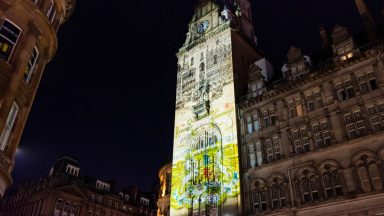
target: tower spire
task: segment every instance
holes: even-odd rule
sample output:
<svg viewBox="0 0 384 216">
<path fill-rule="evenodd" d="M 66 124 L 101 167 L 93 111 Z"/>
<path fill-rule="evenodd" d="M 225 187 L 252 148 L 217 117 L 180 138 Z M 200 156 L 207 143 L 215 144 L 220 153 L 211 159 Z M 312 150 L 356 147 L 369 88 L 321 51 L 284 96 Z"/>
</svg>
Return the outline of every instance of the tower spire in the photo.
<svg viewBox="0 0 384 216">
<path fill-rule="evenodd" d="M 373 40 L 376 39 L 376 35 L 375 26 L 373 19 L 369 10 L 364 0 L 355 0 L 356 5 L 359 12 L 363 20 L 363 23 L 367 33 L 369 40 Z"/>
</svg>

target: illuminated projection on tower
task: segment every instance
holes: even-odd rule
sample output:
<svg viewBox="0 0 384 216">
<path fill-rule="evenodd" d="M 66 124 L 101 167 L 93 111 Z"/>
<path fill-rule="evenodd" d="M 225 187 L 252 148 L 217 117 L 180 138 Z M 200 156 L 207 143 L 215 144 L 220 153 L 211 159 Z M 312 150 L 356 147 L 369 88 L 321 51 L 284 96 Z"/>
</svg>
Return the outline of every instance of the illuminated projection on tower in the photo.
<svg viewBox="0 0 384 216">
<path fill-rule="evenodd" d="M 241 211 L 238 139 L 238 130 L 236 102 L 237 93 L 235 78 L 236 70 L 247 71 L 243 66 L 236 66 L 236 50 L 249 49 L 249 56 L 243 57 L 243 61 L 254 61 L 258 56 L 246 38 L 254 39 L 253 28 L 250 22 L 250 6 L 247 0 L 239 1 L 236 7 L 234 3 L 224 7 L 224 2 L 209 0 L 200 0 L 189 28 L 185 44 L 179 51 L 178 56 L 177 90 L 172 175 L 171 210 L 171 215 L 239 215 Z M 237 27 L 232 25 L 235 19 L 243 27 L 236 29 L 249 28 L 247 32 L 252 32 L 250 35 L 244 34 L 240 35 L 239 31 L 233 31 Z M 235 17 L 235 12 L 243 9 L 248 12 L 243 13 L 243 18 Z M 238 74 L 240 78 L 244 75 Z"/>
</svg>

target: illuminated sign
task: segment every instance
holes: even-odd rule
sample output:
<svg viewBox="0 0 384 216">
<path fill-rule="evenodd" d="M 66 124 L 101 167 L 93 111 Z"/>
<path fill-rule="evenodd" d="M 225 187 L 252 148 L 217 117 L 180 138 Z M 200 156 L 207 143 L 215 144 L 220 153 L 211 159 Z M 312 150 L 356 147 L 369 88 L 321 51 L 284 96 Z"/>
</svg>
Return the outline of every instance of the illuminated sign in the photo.
<svg viewBox="0 0 384 216">
<path fill-rule="evenodd" d="M 0 29 L 0 59 L 3 59 L 4 61 L 8 61 L 10 57 L 14 47 L 18 40 L 21 33 L 21 30 L 15 25 L 9 21 L 5 19 Z"/>
</svg>

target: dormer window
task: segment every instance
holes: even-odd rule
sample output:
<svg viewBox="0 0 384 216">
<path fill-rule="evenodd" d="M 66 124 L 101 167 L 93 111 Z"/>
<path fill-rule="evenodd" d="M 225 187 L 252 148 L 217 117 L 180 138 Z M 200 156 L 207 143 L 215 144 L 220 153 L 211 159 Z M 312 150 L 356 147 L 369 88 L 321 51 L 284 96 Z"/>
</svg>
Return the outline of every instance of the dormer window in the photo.
<svg viewBox="0 0 384 216">
<path fill-rule="evenodd" d="M 72 165 L 68 164 L 66 169 L 66 173 L 70 175 L 78 177 L 79 176 L 79 172 L 80 168 L 77 167 Z"/>
<path fill-rule="evenodd" d="M 142 197 L 141 196 L 140 204 L 144 206 L 149 206 L 149 199 Z"/>
<path fill-rule="evenodd" d="M 109 192 L 110 190 L 110 184 L 107 183 L 99 180 L 97 180 L 96 183 L 96 188 L 100 190 Z"/>
</svg>

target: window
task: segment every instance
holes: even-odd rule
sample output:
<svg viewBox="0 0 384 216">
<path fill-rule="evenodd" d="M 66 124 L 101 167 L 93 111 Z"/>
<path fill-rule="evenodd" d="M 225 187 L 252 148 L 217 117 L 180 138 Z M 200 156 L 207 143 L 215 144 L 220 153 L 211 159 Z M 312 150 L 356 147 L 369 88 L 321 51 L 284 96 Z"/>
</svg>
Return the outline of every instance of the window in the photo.
<svg viewBox="0 0 384 216">
<path fill-rule="evenodd" d="M 353 47 L 351 43 L 349 42 L 347 42 L 340 45 L 336 48 L 337 53 L 340 57 L 341 61 L 344 61 L 348 59 L 353 57 Z"/>
<path fill-rule="evenodd" d="M 277 121 L 277 117 L 275 112 L 275 108 L 270 108 L 270 109 L 263 111 L 262 114 L 263 124 L 264 128 L 268 128 L 267 127 L 276 125 Z"/>
<path fill-rule="evenodd" d="M 259 131 L 261 128 L 259 123 L 259 119 L 257 113 L 255 114 L 251 115 L 253 116 L 248 116 L 246 120 L 247 127 L 247 131 L 249 135 L 250 134 L 254 132 L 255 131 Z"/>
<path fill-rule="evenodd" d="M 375 105 L 375 104 L 367 106 L 366 108 L 368 113 L 371 125 L 372 130 L 378 132 L 376 131 L 380 131 L 384 129 L 384 102 L 383 104 Z"/>
<path fill-rule="evenodd" d="M 342 101 L 347 100 L 354 97 L 355 95 L 355 91 L 353 86 L 353 82 L 351 80 L 347 80 L 347 81 L 340 83 L 337 84 L 336 87 L 337 94 L 339 102 L 340 101 Z"/>
<path fill-rule="evenodd" d="M 301 183 L 301 187 L 302 197 L 303 203 L 307 203 L 317 201 L 319 200 L 319 191 L 318 189 L 319 187 L 317 179 L 315 176 L 310 176 L 312 177 L 303 177 L 300 182 Z"/>
<path fill-rule="evenodd" d="M 330 123 L 331 124 L 328 120 L 323 120 L 321 121 L 312 123 L 312 128 L 313 136 L 315 143 L 315 148 L 318 149 L 323 147 L 328 146 L 332 144 L 332 139 Z"/>
<path fill-rule="evenodd" d="M 110 184 L 104 182 L 99 180 L 97 180 L 96 183 L 96 188 L 100 190 L 107 191 L 111 190 L 110 189 Z"/>
<path fill-rule="evenodd" d="M 249 134 L 253 133 L 253 129 L 252 118 L 253 117 L 249 116 L 247 118 L 247 130 L 248 134 Z"/>
<path fill-rule="evenodd" d="M 306 152 L 307 152 L 310 150 L 309 145 L 310 143 L 308 135 L 308 131 L 306 127 L 302 127 L 301 129 L 297 129 L 292 131 L 291 133 L 291 137 L 293 141 L 293 145 L 295 149 L 294 149 L 296 154 L 300 154 Z"/>
<path fill-rule="evenodd" d="M 0 150 L 4 151 L 9 141 L 10 136 L 13 128 L 15 124 L 17 116 L 19 111 L 19 105 L 18 107 L 17 103 L 13 103 L 13 104 L 10 111 L 4 128 L 0 137 Z"/>
<path fill-rule="evenodd" d="M 307 112 L 311 112 L 322 107 L 323 107 L 323 105 L 322 96 L 320 92 L 315 92 L 311 94 L 306 96 L 307 109 L 309 111 Z"/>
<path fill-rule="evenodd" d="M 265 191 L 261 191 L 263 190 L 256 188 L 258 189 L 254 189 L 252 195 L 253 205 L 253 209 L 255 213 L 261 213 L 267 210 L 267 195 Z"/>
<path fill-rule="evenodd" d="M 79 174 L 79 168 L 75 166 L 68 164 L 66 169 L 66 173 L 70 175 L 75 176 L 77 177 Z"/>
<path fill-rule="evenodd" d="M 378 89 L 378 86 L 379 87 L 376 79 L 374 75 L 374 73 L 367 73 L 369 74 L 362 75 L 358 77 L 359 84 L 361 93 L 364 94 L 374 90 Z"/>
<path fill-rule="evenodd" d="M 62 216 L 68 216 L 69 209 L 70 203 L 69 202 L 65 202 L 64 205 L 62 212 Z"/>
<path fill-rule="evenodd" d="M 259 131 L 261 128 L 260 126 L 258 114 L 256 113 L 257 114 L 253 114 L 253 127 L 255 131 Z"/>
<path fill-rule="evenodd" d="M 200 65 L 200 72 L 204 72 L 205 70 L 205 66 L 204 62 L 201 62 Z"/>
<path fill-rule="evenodd" d="M 342 183 L 342 179 L 341 175 L 338 170 L 336 170 L 332 172 L 330 170 L 326 172 L 322 174 L 322 176 L 324 188 L 324 192 L 326 196 L 327 200 L 328 199 L 335 197 L 342 196 L 343 194 Z"/>
<path fill-rule="evenodd" d="M 70 216 L 75 216 L 77 212 L 77 205 L 75 204 L 74 203 L 71 207 L 70 212 Z"/>
<path fill-rule="evenodd" d="M 28 85 L 29 84 L 30 84 L 35 67 L 39 56 L 39 52 L 37 48 L 38 47 L 35 47 L 32 52 L 32 54 L 28 62 L 24 75 L 24 79 Z"/>
<path fill-rule="evenodd" d="M 270 190 L 271 192 L 272 209 L 274 209 L 285 208 L 287 204 L 286 199 L 287 201 L 286 194 L 286 193 L 284 185 L 275 183 L 275 184 L 272 185 Z"/>
<path fill-rule="evenodd" d="M 296 108 L 295 101 L 291 101 L 289 102 L 288 103 L 288 108 L 289 118 L 292 118 L 297 117 L 297 112 Z"/>
<path fill-rule="evenodd" d="M 363 191 L 364 192 L 370 192 L 373 190 L 379 191 L 382 190 L 383 186 L 382 179 L 382 174 L 374 158 L 367 155 L 362 155 L 357 161 L 355 158 L 355 164 L 360 184 Z"/>
<path fill-rule="evenodd" d="M 257 164 L 256 157 L 255 147 L 253 143 L 249 143 L 251 144 L 248 144 L 248 148 L 249 160 L 249 164 L 251 168 L 257 167 L 256 166 L 256 162 Z"/>
<path fill-rule="evenodd" d="M 56 15 L 56 6 L 54 1 L 52 0 L 51 1 L 51 2 L 46 15 L 47 15 L 48 18 L 51 23 L 52 23 Z"/>
<path fill-rule="evenodd" d="M 361 111 L 359 110 L 357 110 L 352 113 L 348 113 L 344 115 L 344 118 L 346 125 L 348 136 L 351 140 L 352 139 L 359 137 L 364 136 L 366 132 L 366 127 L 363 119 L 362 118 Z"/>
<path fill-rule="evenodd" d="M 7 20 L 4 20 L 1 27 L 0 28 L 0 59 L 4 60 L 4 61 L 8 62 L 15 46 L 18 41 L 19 38 L 21 33 L 21 29 L 10 21 L 6 19 Z"/>
<path fill-rule="evenodd" d="M 266 139 L 264 142 L 265 147 L 266 151 L 267 159 L 269 163 L 276 161 L 281 159 L 281 152 L 279 138 L 276 136 L 270 139 Z"/>
<path fill-rule="evenodd" d="M 56 200 L 56 201 L 54 209 L 54 216 L 58 216 L 60 215 L 63 203 L 64 202 L 60 199 Z"/>
</svg>

